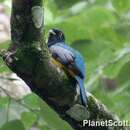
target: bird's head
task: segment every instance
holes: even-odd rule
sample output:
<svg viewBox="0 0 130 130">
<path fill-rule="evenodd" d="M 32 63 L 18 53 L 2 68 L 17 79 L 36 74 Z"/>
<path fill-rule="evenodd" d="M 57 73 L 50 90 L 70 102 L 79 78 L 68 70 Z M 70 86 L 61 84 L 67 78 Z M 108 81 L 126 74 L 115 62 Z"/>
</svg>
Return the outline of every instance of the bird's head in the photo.
<svg viewBox="0 0 130 130">
<path fill-rule="evenodd" d="M 50 46 L 60 42 L 64 42 L 63 43 L 65 42 L 65 38 L 64 34 L 61 30 L 57 29 L 50 29 L 49 32 L 48 43 L 48 47 L 50 47 Z"/>
</svg>

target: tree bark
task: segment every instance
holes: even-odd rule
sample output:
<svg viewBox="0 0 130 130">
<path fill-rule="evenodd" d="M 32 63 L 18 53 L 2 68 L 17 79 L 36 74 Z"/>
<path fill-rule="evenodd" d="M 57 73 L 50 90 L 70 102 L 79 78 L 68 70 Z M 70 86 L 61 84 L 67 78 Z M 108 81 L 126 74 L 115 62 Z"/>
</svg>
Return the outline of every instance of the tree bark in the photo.
<svg viewBox="0 0 130 130">
<path fill-rule="evenodd" d="M 60 117 L 68 122 L 74 129 L 79 130 L 110 130 L 108 129 L 117 130 L 121 130 L 119 129 L 125 130 L 125 127 L 88 127 L 87 124 L 84 128 L 82 122 L 84 119 L 89 120 L 89 119 L 97 121 L 102 120 L 109 120 L 117 121 L 118 119 L 108 111 L 106 107 L 90 94 L 88 92 L 88 107 L 87 109 L 81 105 L 80 97 L 77 92 L 75 87 L 72 82 L 74 80 L 62 70 L 53 64 L 52 63 L 52 59 L 45 42 L 44 33 L 44 13 L 43 9 L 42 0 L 12 0 L 12 4 L 11 27 L 11 36 L 12 42 L 8 50 L 2 54 L 4 60 L 10 69 L 14 72 L 25 81 L 27 85 L 31 88 L 31 90 L 41 97 L 45 101 L 46 101 L 48 105 L 58 113 Z"/>
</svg>

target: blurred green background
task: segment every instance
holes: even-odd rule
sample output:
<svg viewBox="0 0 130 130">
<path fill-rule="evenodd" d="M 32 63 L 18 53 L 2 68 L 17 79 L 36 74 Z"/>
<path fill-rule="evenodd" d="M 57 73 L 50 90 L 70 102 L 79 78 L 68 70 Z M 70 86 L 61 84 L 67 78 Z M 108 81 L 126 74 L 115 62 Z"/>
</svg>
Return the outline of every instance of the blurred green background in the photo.
<svg viewBox="0 0 130 130">
<path fill-rule="evenodd" d="M 76 49 L 80 51 L 83 55 L 87 65 L 85 85 L 87 90 L 92 93 L 95 97 L 102 101 L 112 112 L 118 115 L 121 120 L 130 120 L 130 0 L 44 0 L 45 16 L 45 22 L 46 40 L 47 36 L 48 29 L 53 28 L 57 28 L 62 29 L 66 36 L 66 42 Z M 39 130 L 72 130 L 65 122 L 61 121 L 55 113 L 44 103 L 34 94 L 30 94 L 23 99 L 20 103 L 23 102 L 24 106 L 18 102 L 12 100 L 8 97 L 0 98 L 0 126 L 2 126 L 2 130 L 8 130 L 9 126 L 13 130 L 18 129 L 12 124 L 16 124 L 19 126 L 19 130 L 29 130 L 33 125 Z M 10 14 L 10 0 L 0 0 L 0 3 L 5 5 L 7 15 Z M 8 68 L 4 64 L 0 59 L 0 72 L 2 73 L 9 72 Z M 10 101 L 11 100 L 10 107 L 10 111 L 16 113 L 13 115 L 8 115 L 6 109 Z M 0 49 L 7 48 L 9 41 L 0 44 Z M 39 107 L 41 108 L 39 111 Z"/>
</svg>

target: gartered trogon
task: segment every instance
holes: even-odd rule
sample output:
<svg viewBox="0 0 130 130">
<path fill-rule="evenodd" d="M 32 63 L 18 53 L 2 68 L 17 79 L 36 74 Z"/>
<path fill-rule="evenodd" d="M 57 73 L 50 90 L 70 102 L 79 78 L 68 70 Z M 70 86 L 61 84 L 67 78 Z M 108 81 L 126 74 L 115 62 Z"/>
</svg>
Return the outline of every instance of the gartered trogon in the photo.
<svg viewBox="0 0 130 130">
<path fill-rule="evenodd" d="M 48 47 L 50 52 L 51 52 L 53 59 L 54 59 L 68 71 L 70 75 L 74 78 L 80 89 L 80 95 L 82 103 L 86 108 L 87 105 L 87 98 L 84 86 L 85 72 L 85 66 L 83 58 L 81 54 L 76 50 L 72 48 L 68 45 L 65 42 L 65 37 L 63 32 L 58 29 L 51 29 L 49 32 L 48 43 Z"/>
</svg>

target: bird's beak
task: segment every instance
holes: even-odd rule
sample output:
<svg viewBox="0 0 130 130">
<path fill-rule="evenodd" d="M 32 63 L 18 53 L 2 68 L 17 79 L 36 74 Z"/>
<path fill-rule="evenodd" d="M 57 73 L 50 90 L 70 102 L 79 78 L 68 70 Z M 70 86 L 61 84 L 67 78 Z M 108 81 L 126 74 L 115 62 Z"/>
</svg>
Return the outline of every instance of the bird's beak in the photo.
<svg viewBox="0 0 130 130">
<path fill-rule="evenodd" d="M 50 31 L 49 29 L 49 34 L 57 35 L 56 34 L 52 29 Z"/>
</svg>

